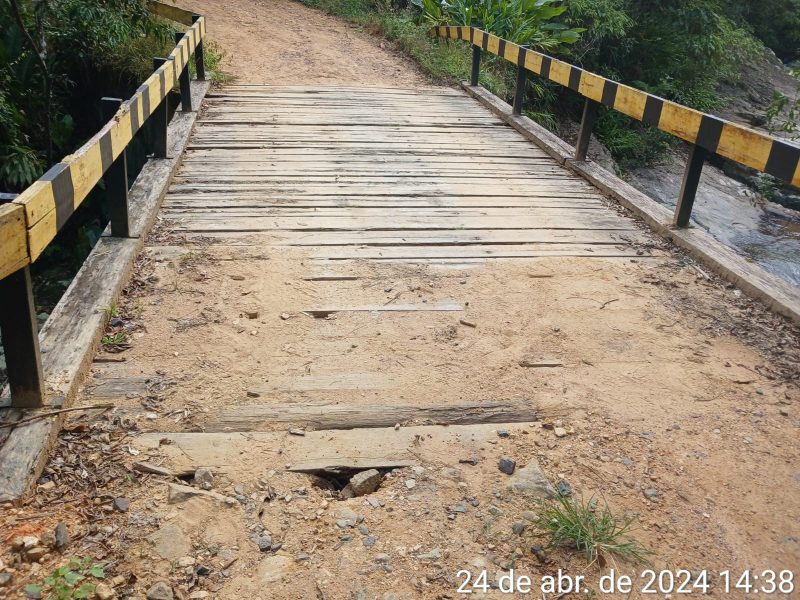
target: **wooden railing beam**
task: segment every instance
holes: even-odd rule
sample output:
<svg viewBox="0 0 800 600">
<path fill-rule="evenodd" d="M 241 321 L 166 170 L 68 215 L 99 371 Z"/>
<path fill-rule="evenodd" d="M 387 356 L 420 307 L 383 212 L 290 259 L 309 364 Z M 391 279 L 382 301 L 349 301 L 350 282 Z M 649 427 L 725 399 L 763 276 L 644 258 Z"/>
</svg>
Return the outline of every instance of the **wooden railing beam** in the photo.
<svg viewBox="0 0 800 600">
<path fill-rule="evenodd" d="M 184 66 L 179 75 L 179 82 L 181 101 L 182 112 L 192 112 L 191 88 L 190 83 L 190 78 L 189 65 L 187 62 Z M 179 45 L 185 34 L 181 32 L 175 32 L 175 39 L 176 45 Z"/>
</svg>

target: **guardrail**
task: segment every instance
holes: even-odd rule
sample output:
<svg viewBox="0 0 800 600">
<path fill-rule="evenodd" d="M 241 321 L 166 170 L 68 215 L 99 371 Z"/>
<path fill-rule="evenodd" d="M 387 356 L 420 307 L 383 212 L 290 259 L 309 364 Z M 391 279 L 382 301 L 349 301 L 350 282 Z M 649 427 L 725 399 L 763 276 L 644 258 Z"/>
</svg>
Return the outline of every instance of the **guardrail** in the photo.
<svg viewBox="0 0 800 600">
<path fill-rule="evenodd" d="M 182 111 L 192 111 L 189 62 L 194 55 L 197 79 L 205 79 L 202 41 L 205 35 L 204 17 L 171 5 L 148 0 L 148 9 L 157 15 L 189 26 L 186 32 L 175 32 L 175 47 L 167 58 L 154 58 L 154 71 L 130 99 L 102 98 L 101 103 L 106 124 L 88 141 L 76 151 L 52 167 L 38 180 L 9 202 L 0 204 L 0 332 L 5 353 L 12 407 L 35 407 L 44 405 L 45 394 L 29 265 L 38 258 L 71 216 L 101 179 L 105 182 L 112 237 L 129 237 L 128 190 L 126 150 L 137 132 L 150 120 L 155 122 L 152 151 L 153 159 L 166 158 L 168 115 L 166 98 L 174 86 L 179 85 Z"/>
<path fill-rule="evenodd" d="M 691 143 L 691 149 L 674 215 L 673 224 L 680 228 L 688 227 L 702 168 L 709 155 L 715 154 L 773 176 L 800 188 L 800 147 L 790 143 L 622 84 L 470 26 L 438 26 L 431 29 L 432 36 L 467 41 L 473 46 L 471 85 L 478 86 L 481 52 L 489 52 L 517 65 L 517 80 L 513 108 L 514 114 L 521 114 L 528 71 L 570 89 L 585 98 L 581 127 L 575 150 L 575 160 L 585 161 L 592 130 L 601 104 L 635 119 Z"/>
</svg>

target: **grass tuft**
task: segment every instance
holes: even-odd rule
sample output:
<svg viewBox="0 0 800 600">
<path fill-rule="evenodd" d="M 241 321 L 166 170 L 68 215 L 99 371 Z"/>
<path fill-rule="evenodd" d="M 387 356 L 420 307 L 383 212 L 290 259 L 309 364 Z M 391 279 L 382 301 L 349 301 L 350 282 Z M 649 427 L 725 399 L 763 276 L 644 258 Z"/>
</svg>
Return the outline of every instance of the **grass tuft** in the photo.
<svg viewBox="0 0 800 600">
<path fill-rule="evenodd" d="M 605 503 L 602 508 L 597 508 L 597 502 L 593 498 L 586 502 L 582 500 L 560 496 L 555 502 L 543 508 L 539 515 L 539 527 L 550 537 L 549 548 L 570 547 L 583 552 L 590 564 L 597 561 L 604 565 L 607 557 L 617 557 L 627 562 L 647 564 L 652 552 L 642 546 L 639 542 L 628 537 L 629 532 L 636 519 L 632 517 L 616 517 Z"/>
</svg>

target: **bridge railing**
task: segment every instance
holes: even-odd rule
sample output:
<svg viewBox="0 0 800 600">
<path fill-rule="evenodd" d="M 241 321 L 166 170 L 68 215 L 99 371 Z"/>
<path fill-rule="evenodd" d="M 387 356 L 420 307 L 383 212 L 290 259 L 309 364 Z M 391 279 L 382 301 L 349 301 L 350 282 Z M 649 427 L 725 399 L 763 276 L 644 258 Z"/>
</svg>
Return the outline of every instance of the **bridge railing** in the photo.
<svg viewBox="0 0 800 600">
<path fill-rule="evenodd" d="M 600 105 L 604 105 L 692 144 L 672 224 L 682 229 L 688 226 L 702 168 L 709 155 L 718 155 L 800 187 L 800 146 L 787 142 L 709 114 L 701 112 L 617 82 L 565 62 L 498 37 L 480 29 L 468 26 L 438 26 L 431 29 L 431 36 L 468 41 L 473 47 L 470 85 L 477 86 L 482 52 L 489 52 L 517 65 L 517 82 L 513 107 L 514 114 L 521 114 L 528 71 L 570 89 L 585 98 L 581 127 L 575 149 L 575 160 L 585 161 L 592 131 Z"/>
<path fill-rule="evenodd" d="M 186 32 L 175 32 L 175 47 L 167 57 L 154 59 L 154 71 L 129 100 L 102 97 L 101 104 L 106 124 L 80 148 L 49 169 L 46 173 L 17 196 L 4 194 L 0 208 L 0 330 L 5 356 L 12 407 L 36 407 L 44 404 L 45 396 L 37 323 L 29 267 L 42 253 L 97 184 L 103 179 L 110 218 L 110 234 L 117 237 L 129 237 L 128 188 L 126 150 L 137 132 L 148 122 L 154 122 L 151 151 L 154 159 L 166 158 L 168 119 L 167 96 L 176 84 L 180 89 L 182 111 L 192 111 L 189 62 L 194 55 L 197 78 L 204 79 L 203 40 L 206 30 L 204 17 L 177 7 L 148 0 L 148 9 L 155 14 L 188 26 Z"/>
</svg>

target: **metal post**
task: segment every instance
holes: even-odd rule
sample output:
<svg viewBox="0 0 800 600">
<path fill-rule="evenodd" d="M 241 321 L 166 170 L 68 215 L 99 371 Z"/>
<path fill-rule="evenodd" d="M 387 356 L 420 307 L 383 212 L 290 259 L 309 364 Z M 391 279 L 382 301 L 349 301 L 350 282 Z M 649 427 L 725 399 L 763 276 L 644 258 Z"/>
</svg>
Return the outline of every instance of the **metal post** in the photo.
<svg viewBox="0 0 800 600">
<path fill-rule="evenodd" d="M 598 114 L 599 104 L 595 101 L 587 98 L 585 102 L 579 135 L 575 149 L 575 160 L 580 161 L 585 161 L 586 159 L 592 132 Z"/>
<path fill-rule="evenodd" d="M 516 89 L 513 104 L 513 114 L 517 115 L 521 115 L 523 106 L 527 82 L 528 78 L 526 69 L 522 65 L 518 65 L 517 72 Z M 521 48 L 527 49 L 527 46 L 521 46 Z"/>
<path fill-rule="evenodd" d="M 25 267 L 0 280 L 0 331 L 4 350 L 13 407 L 26 408 L 43 406 L 45 401 L 45 390 L 39 346 L 38 329 L 29 267 Z"/>
<path fill-rule="evenodd" d="M 150 117 L 153 122 L 152 130 L 153 134 L 153 152 L 154 158 L 167 158 L 167 138 L 168 122 L 169 118 L 168 113 L 168 108 L 169 90 L 165 90 L 165 96 L 161 103 L 155 108 Z M 157 70 L 170 59 L 155 57 L 153 61 L 154 70 Z"/>
<path fill-rule="evenodd" d="M 203 43 L 201 38 L 195 49 L 195 61 L 197 80 L 202 81 L 206 79 L 205 74 L 204 60 Z M 196 23 L 201 16 L 197 14 L 192 14 L 192 24 Z"/>
<path fill-rule="evenodd" d="M 673 225 L 679 228 L 684 228 L 688 227 L 697 190 L 704 163 L 708 155 L 708 151 L 701 147 L 693 144 L 688 159 L 680 192 L 674 215 Z"/>
<path fill-rule="evenodd" d="M 470 83 L 471 86 L 477 86 L 478 84 L 480 68 L 481 53 L 482 51 L 481 47 L 477 45 L 473 45 L 472 62 L 471 76 Z"/>
<path fill-rule="evenodd" d="M 179 76 L 180 91 L 182 110 L 184 112 L 192 112 L 192 105 L 190 83 L 190 75 L 188 66 L 188 62 L 184 67 Z M 175 32 L 175 39 L 176 45 L 180 43 L 185 34 L 180 32 Z"/>
<path fill-rule="evenodd" d="M 111 235 L 115 237 L 130 237 L 128 205 L 128 184 L 126 154 L 126 148 L 121 153 L 113 162 L 103 175 L 106 191 L 106 196 L 109 208 L 110 217 Z M 103 118 L 107 122 L 114 117 L 122 103 L 122 99 L 105 97 L 100 100 Z"/>
</svg>

